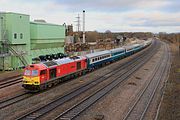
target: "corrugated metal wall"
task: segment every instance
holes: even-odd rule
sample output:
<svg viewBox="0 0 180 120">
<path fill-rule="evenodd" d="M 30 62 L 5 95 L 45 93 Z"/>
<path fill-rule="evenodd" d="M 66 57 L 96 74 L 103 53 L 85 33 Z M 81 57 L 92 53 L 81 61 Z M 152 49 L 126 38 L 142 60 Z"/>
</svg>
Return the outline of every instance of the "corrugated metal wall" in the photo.
<svg viewBox="0 0 180 120">
<path fill-rule="evenodd" d="M 45 55 L 59 53 L 64 53 L 64 49 L 65 31 L 65 27 L 61 25 L 58 25 L 46 23 L 35 22 L 31 22 L 30 25 L 30 29 L 31 29 L 30 33 L 31 37 L 31 52 L 32 58 L 33 58 L 37 57 L 41 55 Z"/>
<path fill-rule="evenodd" d="M 18 13 L 4 12 L 5 13 L 0 13 L 0 17 L 1 19 L 1 15 L 5 17 L 4 18 L 3 20 L 6 25 L 4 29 L 6 30 L 6 36 L 9 44 L 7 48 L 9 53 L 11 54 L 11 56 L 2 58 L 0 58 L 0 69 L 6 69 L 4 70 L 15 69 L 24 66 L 22 60 L 26 60 L 27 64 L 31 64 L 32 62 L 32 58 L 38 57 L 40 55 L 44 55 L 62 52 L 63 53 L 64 53 L 64 49 L 65 31 L 65 27 L 60 25 L 48 24 L 47 23 L 31 22 L 30 24 L 29 15 L 19 14 Z M 2 47 L 0 44 L 0 49 L 2 52 Z M 1 39 L 2 37 L 1 38 L 2 34 L 0 37 Z"/>
</svg>

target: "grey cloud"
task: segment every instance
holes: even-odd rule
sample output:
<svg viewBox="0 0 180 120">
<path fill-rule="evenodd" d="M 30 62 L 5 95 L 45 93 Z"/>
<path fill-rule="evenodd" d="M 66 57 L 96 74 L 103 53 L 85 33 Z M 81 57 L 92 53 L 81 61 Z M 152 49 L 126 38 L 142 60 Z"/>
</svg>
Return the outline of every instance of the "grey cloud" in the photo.
<svg viewBox="0 0 180 120">
<path fill-rule="evenodd" d="M 154 21 L 156 20 L 147 20 L 149 19 L 146 20 L 143 22 L 139 24 L 129 24 L 132 26 L 136 26 L 136 27 L 140 26 L 147 27 L 166 27 L 171 26 L 169 27 L 178 26 L 180 27 L 180 23 L 176 21 L 165 20 L 161 20 L 157 21 L 158 20 Z"/>
<path fill-rule="evenodd" d="M 57 3 L 66 5 L 66 6 L 70 8 L 67 10 L 88 9 L 86 10 L 102 11 L 110 11 L 110 12 L 114 10 L 115 11 L 119 12 L 124 11 L 136 9 L 154 9 L 155 6 L 157 9 L 161 8 L 161 6 L 165 5 L 165 7 L 167 3 L 171 3 L 167 0 L 153 0 L 149 1 L 145 0 L 69 0 L 65 1 L 61 0 L 63 1 L 58 1 Z"/>
</svg>

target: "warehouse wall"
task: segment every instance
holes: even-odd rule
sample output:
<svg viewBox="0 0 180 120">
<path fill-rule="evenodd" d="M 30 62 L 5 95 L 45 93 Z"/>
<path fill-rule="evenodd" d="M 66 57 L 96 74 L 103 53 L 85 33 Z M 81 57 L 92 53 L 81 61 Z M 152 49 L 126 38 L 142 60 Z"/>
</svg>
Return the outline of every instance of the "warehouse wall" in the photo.
<svg viewBox="0 0 180 120">
<path fill-rule="evenodd" d="M 29 19 L 29 15 L 20 14 L 12 13 L 7 13 L 6 16 L 6 24 L 8 32 L 8 37 L 9 41 L 13 44 L 26 44 L 30 42 L 30 32 Z M 14 36 L 16 33 L 17 37 L 15 39 Z"/>
<path fill-rule="evenodd" d="M 35 58 L 41 55 L 44 55 L 58 53 L 64 53 L 64 49 L 65 31 L 65 27 L 61 25 L 57 25 L 53 24 L 36 22 L 30 22 L 30 17 L 31 16 L 22 14 L 9 12 L 2 12 L 4 13 L 0 13 L 0 29 L 1 34 L 0 35 L 0 42 L 2 41 L 2 31 L 6 31 L 6 38 L 9 42 L 8 41 L 9 45 L 6 49 L 6 51 L 11 55 L 4 57 L 0 57 L 0 69 L 4 69 L 7 70 L 16 69 L 20 67 L 24 66 L 21 61 L 23 56 L 28 65 L 32 63 L 32 58 Z M 0 43 L 0 55 L 4 49 Z M 2 25 L 2 21 L 5 26 L 3 28 Z M 13 51 L 14 50 L 17 52 L 13 53 Z M 1 18 L 2 16 L 3 18 L 2 20 Z M 17 53 L 19 54 L 14 54 Z M 21 57 L 18 56 L 20 55 Z"/>
<path fill-rule="evenodd" d="M 6 37 L 5 37 L 9 44 L 7 47 L 6 45 L 6 47 L 8 51 L 11 55 L 11 56 L 3 58 L 0 60 L 2 61 L 4 66 L 3 68 L 7 70 L 10 69 L 16 69 L 20 67 L 24 66 L 24 65 L 20 59 L 19 56 L 23 57 L 25 59 L 22 61 L 26 61 L 28 65 L 29 64 L 33 62 L 32 61 L 30 55 L 30 30 L 29 19 L 29 15 L 20 14 L 16 13 L 7 12 L 3 13 L 0 13 L 4 15 L 3 21 L 4 25 L 3 28 L 5 32 L 6 30 Z M 2 69 L 1 67 L 0 69 Z"/>
<path fill-rule="evenodd" d="M 44 55 L 58 53 L 64 53 L 64 49 L 65 31 L 65 27 L 61 25 L 50 24 L 48 23 L 35 22 L 31 22 L 30 25 L 30 30 L 31 48 L 31 54 L 32 58 L 39 57 L 37 56 Z"/>
<path fill-rule="evenodd" d="M 47 23 L 37 22 L 32 22 L 30 23 L 31 31 L 31 39 L 37 39 L 41 40 L 44 39 L 42 40 L 53 39 L 53 40 L 56 39 L 65 38 L 65 27 L 62 25 L 51 24 Z"/>
</svg>

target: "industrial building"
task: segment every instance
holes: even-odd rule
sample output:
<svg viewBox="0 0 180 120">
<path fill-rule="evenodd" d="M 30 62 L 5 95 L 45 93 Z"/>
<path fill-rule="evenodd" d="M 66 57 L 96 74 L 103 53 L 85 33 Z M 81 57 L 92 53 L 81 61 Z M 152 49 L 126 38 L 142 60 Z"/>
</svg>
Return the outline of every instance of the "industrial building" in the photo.
<svg viewBox="0 0 180 120">
<path fill-rule="evenodd" d="M 38 58 L 39 56 L 43 56 L 51 54 L 64 53 L 65 28 L 65 26 L 61 25 L 47 23 L 44 21 L 40 21 L 30 22 L 30 16 L 28 15 L 16 13 L 8 12 L 1 12 L 0 15 L 0 70 L 12 70 L 17 69 L 32 63 L 34 58 Z"/>
</svg>

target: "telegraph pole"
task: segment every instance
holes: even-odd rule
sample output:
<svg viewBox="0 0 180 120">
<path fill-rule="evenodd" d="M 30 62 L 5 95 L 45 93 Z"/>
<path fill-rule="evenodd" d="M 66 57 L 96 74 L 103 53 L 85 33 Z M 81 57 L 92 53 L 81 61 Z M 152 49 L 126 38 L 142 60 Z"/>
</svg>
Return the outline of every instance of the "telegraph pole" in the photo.
<svg viewBox="0 0 180 120">
<path fill-rule="evenodd" d="M 77 20 L 78 21 L 75 21 L 77 24 L 76 23 L 77 29 L 78 34 L 80 30 L 80 18 L 79 13 L 77 17 L 76 16 Z"/>
</svg>

